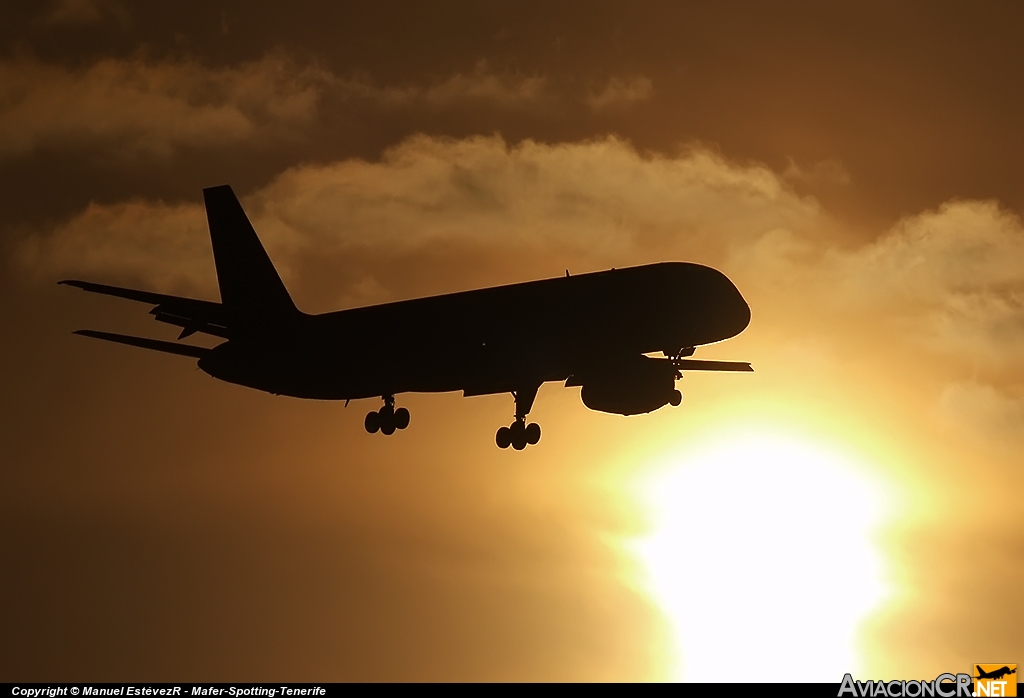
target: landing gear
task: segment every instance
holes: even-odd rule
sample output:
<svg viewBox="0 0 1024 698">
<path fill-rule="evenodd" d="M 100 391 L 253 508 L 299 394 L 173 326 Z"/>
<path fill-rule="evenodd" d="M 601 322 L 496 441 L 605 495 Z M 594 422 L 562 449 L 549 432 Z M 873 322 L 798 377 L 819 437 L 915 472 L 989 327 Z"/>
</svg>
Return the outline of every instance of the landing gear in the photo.
<svg viewBox="0 0 1024 698">
<path fill-rule="evenodd" d="M 515 450 L 523 450 L 528 445 L 535 445 L 540 441 L 541 429 L 538 423 L 525 424 L 525 421 L 515 421 L 511 426 L 499 428 L 496 434 L 496 445 L 500 448 L 505 449 L 511 445 Z"/>
<path fill-rule="evenodd" d="M 665 356 L 669 358 L 676 370 L 673 380 L 678 380 L 682 378 L 682 374 L 679 369 L 679 363 L 684 357 L 688 357 L 694 355 L 695 347 L 682 347 L 664 351 Z M 673 407 L 678 407 L 682 401 L 682 393 L 677 389 L 673 389 L 669 396 L 668 403 Z"/>
<path fill-rule="evenodd" d="M 541 429 L 538 423 L 526 423 L 526 418 L 533 404 L 539 385 L 519 390 L 513 392 L 516 402 L 516 412 L 514 422 L 509 426 L 499 428 L 496 433 L 495 440 L 497 446 L 503 450 L 510 446 L 516 450 L 523 450 L 528 445 L 534 445 L 539 442 L 541 435 Z"/>
<path fill-rule="evenodd" d="M 385 435 L 391 435 L 397 430 L 402 430 L 408 427 L 410 420 L 410 413 L 405 407 L 394 409 L 394 395 L 387 395 L 382 397 L 385 403 L 379 411 L 367 413 L 363 424 L 367 432 L 372 434 L 379 431 Z"/>
</svg>

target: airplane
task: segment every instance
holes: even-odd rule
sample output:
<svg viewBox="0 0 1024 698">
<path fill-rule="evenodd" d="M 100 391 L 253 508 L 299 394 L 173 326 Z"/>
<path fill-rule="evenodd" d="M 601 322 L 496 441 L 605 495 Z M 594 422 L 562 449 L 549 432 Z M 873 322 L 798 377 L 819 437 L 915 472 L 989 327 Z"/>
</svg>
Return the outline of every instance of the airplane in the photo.
<svg viewBox="0 0 1024 698">
<path fill-rule="evenodd" d="M 986 672 L 976 665 L 978 675 L 973 678 L 982 679 L 989 679 L 998 680 L 1005 676 L 1016 673 L 1016 668 L 1010 670 L 1009 666 L 1004 666 L 998 669 L 996 669 L 990 672 Z"/>
<path fill-rule="evenodd" d="M 696 347 L 732 338 L 749 326 L 750 309 L 735 285 L 718 270 L 694 263 L 666 262 L 532 281 L 311 315 L 297 309 L 230 185 L 203 189 L 221 302 L 189 298 L 77 280 L 62 280 L 59 284 L 149 304 L 155 320 L 182 328 L 176 342 L 81 329 L 74 334 L 197 359 L 199 368 L 214 378 L 278 395 L 327 400 L 382 399 L 382 407 L 365 415 L 365 431 L 390 435 L 409 426 L 409 409 L 394 406 L 397 394 L 461 391 L 464 396 L 511 393 L 515 403 L 513 422 L 496 430 L 496 446 L 521 450 L 540 441 L 540 425 L 526 422 L 541 384 L 551 381 L 581 387 L 581 402 L 592 410 L 623 415 L 646 414 L 667 405 L 678 406 L 683 398 L 674 385 L 684 371 L 752 371 L 750 363 L 691 359 Z M 225 340 L 213 349 L 179 342 L 198 332 Z"/>
</svg>

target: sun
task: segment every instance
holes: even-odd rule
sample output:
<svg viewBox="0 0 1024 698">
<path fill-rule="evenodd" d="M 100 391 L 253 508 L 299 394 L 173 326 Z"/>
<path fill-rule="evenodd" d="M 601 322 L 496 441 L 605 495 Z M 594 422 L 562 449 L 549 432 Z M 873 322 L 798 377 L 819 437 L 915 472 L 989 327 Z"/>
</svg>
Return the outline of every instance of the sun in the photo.
<svg viewBox="0 0 1024 698">
<path fill-rule="evenodd" d="M 845 672 L 858 671 L 857 627 L 885 596 L 882 557 L 873 540 L 885 511 L 885 492 L 860 461 L 805 439 L 769 433 L 721 434 L 698 450 L 677 452 L 666 459 L 642 485 L 642 495 L 653 511 L 654 530 L 633 546 L 647 570 L 649 589 L 674 626 L 676 654 L 675 678 L 696 681 L 750 680 L 838 681 Z"/>
</svg>

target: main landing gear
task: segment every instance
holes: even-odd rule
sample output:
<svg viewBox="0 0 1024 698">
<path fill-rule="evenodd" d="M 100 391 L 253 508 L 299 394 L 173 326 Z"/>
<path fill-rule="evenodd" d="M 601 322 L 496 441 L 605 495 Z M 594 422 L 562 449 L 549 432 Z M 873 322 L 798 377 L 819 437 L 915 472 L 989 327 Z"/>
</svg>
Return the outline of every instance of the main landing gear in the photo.
<svg viewBox="0 0 1024 698">
<path fill-rule="evenodd" d="M 509 426 L 499 428 L 496 434 L 496 443 L 499 448 L 505 449 L 511 445 L 515 450 L 523 450 L 528 445 L 535 445 L 540 441 L 541 431 L 539 424 L 535 423 L 526 424 L 524 419 L 517 419 Z"/>
<path fill-rule="evenodd" d="M 365 416 L 364 427 L 368 433 L 376 433 L 378 430 L 385 435 L 391 435 L 397 430 L 401 430 L 408 427 L 410 420 L 410 413 L 406 408 L 402 407 L 395 409 L 394 404 L 395 400 L 393 395 L 386 395 L 382 398 L 385 403 L 379 411 L 370 412 Z"/>
<path fill-rule="evenodd" d="M 516 403 L 515 419 L 510 426 L 498 428 L 495 439 L 496 445 L 504 450 L 510 446 L 516 450 L 523 450 L 528 445 L 534 445 L 539 442 L 541 435 L 541 429 L 538 423 L 526 423 L 526 418 L 532 406 L 540 385 L 536 385 L 526 389 L 518 390 L 513 393 Z"/>
</svg>

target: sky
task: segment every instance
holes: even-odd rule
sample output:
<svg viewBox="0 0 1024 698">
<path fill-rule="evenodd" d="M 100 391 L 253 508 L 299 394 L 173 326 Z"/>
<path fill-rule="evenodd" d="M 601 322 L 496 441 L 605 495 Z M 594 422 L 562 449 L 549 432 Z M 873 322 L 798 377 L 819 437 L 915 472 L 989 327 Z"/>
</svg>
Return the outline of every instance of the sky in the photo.
<svg viewBox="0 0 1024 698">
<path fill-rule="evenodd" d="M 1024 522 L 1019 513 L 1024 422 L 1024 136 L 1021 131 L 1024 9 L 1013 3 L 611 2 L 265 3 L 6 2 L 0 10 L 0 300 L 1 342 L 0 593 L 3 680 L 579 680 L 754 679 L 929 678 L 979 662 L 1017 662 L 1023 655 Z M 140 305 L 55 285 L 69 277 L 217 300 L 217 288 L 200 190 L 232 184 L 299 307 L 308 313 L 671 259 L 718 267 L 736 283 L 753 311 L 747 331 L 695 357 L 752 361 L 754 374 L 686 374 L 683 406 L 629 418 L 587 411 L 574 388 L 545 384 L 531 416 L 545 429 L 541 443 L 522 452 L 496 450 L 493 431 L 512 416 L 511 396 L 402 395 L 412 426 L 391 438 L 364 433 L 361 420 L 378 402 L 330 403 L 275 397 L 211 380 L 188 359 L 95 342 L 70 334 L 84 327 L 173 340 Z"/>
</svg>

